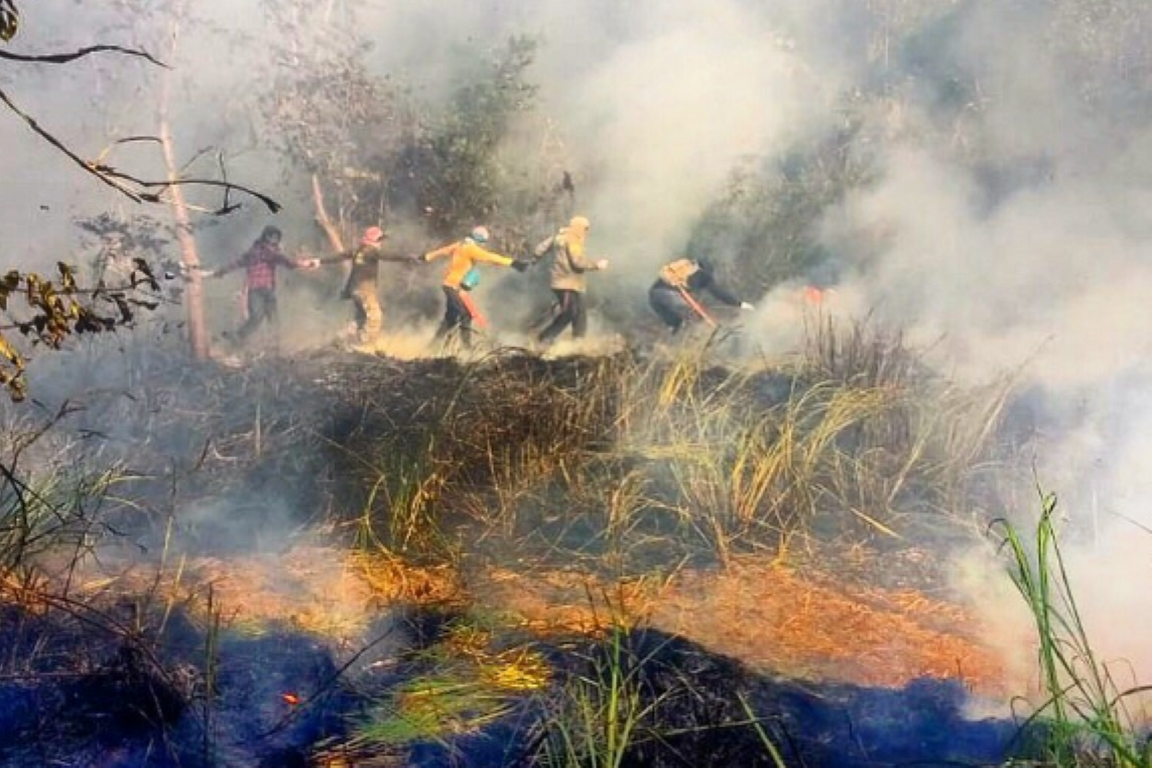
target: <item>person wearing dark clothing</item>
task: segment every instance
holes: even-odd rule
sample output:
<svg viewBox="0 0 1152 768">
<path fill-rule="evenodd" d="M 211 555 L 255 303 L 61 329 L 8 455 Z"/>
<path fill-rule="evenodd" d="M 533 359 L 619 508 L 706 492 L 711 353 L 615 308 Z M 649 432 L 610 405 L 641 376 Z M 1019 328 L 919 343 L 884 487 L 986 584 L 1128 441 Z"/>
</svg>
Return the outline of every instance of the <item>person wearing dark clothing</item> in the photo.
<svg viewBox="0 0 1152 768">
<path fill-rule="evenodd" d="M 697 320 L 702 320 L 712 325 L 716 324 L 707 314 L 699 298 L 705 291 L 724 304 L 747 310 L 753 309 L 753 305 L 741 301 L 731 290 L 716 281 L 711 263 L 704 259 L 697 260 L 681 259 L 662 266 L 657 280 L 649 289 L 649 302 L 651 307 L 666 325 L 676 334 L 688 323 Z"/>
<path fill-rule="evenodd" d="M 309 259 L 289 259 L 281 249 L 282 233 L 276 226 L 268 226 L 248 250 L 235 261 L 214 271 L 203 273 L 207 276 L 222 277 L 229 273 L 243 268 L 245 272 L 245 285 L 247 304 L 247 319 L 238 330 L 236 336 L 241 341 L 245 341 L 265 322 L 273 323 L 277 322 L 276 269 L 281 266 L 291 269 L 316 268 L 316 261 Z"/>
<path fill-rule="evenodd" d="M 542 344 L 551 344 L 570 325 L 573 331 L 573 337 L 579 339 L 585 336 L 587 328 L 587 315 L 585 305 L 585 296 L 587 289 L 587 272 L 607 270 L 609 263 L 606 259 L 592 260 L 586 256 L 585 245 L 590 225 L 589 220 L 581 215 L 572 219 L 567 227 L 538 245 L 533 251 L 533 264 L 551 253 L 553 259 L 550 277 L 550 286 L 556 299 L 557 313 L 552 321 L 537 337 Z"/>
<path fill-rule="evenodd" d="M 538 335 L 537 340 L 544 345 L 550 345 L 570 325 L 572 329 L 572 335 L 574 339 L 583 339 L 587 332 L 587 311 L 584 292 L 564 289 L 552 289 L 555 299 L 554 310 L 556 314 L 550 324 Z"/>
<path fill-rule="evenodd" d="M 452 330 L 459 329 L 461 340 L 466 349 L 472 347 L 472 328 L 475 318 L 472 312 L 465 303 L 466 295 L 461 289 L 441 286 L 446 299 L 444 316 L 438 328 L 434 337 L 436 341 L 442 341 Z"/>
<path fill-rule="evenodd" d="M 365 230 L 359 248 L 319 259 L 318 264 L 330 264 L 348 261 L 352 262 L 351 270 L 341 296 L 354 302 L 358 342 L 363 345 L 371 345 L 375 343 L 382 329 L 382 310 L 377 294 L 377 284 L 380 261 L 411 261 L 411 257 L 387 254 L 381 250 L 387 233 L 379 227 L 370 227 Z"/>
</svg>

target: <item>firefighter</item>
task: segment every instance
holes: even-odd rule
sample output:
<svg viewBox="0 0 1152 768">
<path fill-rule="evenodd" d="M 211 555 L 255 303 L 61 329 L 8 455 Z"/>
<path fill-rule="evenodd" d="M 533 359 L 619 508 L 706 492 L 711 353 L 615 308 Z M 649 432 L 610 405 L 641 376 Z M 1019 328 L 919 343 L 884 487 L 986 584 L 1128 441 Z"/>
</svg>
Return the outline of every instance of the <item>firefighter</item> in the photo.
<svg viewBox="0 0 1152 768">
<path fill-rule="evenodd" d="M 491 235 L 485 226 L 477 226 L 463 239 L 426 253 L 419 257 L 423 262 L 430 262 L 443 257 L 451 258 L 441 284 L 446 300 L 445 315 L 435 335 L 435 340 L 441 340 L 458 327 L 465 348 L 472 348 L 472 324 L 483 325 L 484 321 L 469 293 L 479 282 L 478 264 L 487 263 L 523 270 L 526 264 L 483 248 Z"/>
<path fill-rule="evenodd" d="M 319 264 L 330 264 L 351 261 L 352 265 L 347 281 L 341 294 L 341 298 L 352 300 L 354 304 L 358 344 L 370 348 L 377 340 L 382 328 L 382 310 L 377 294 L 377 285 L 380 261 L 405 262 L 412 261 L 411 257 L 384 253 L 382 247 L 387 234 L 381 227 L 371 226 L 366 229 L 357 248 L 317 260 Z"/>
<path fill-rule="evenodd" d="M 589 260 L 585 251 L 585 244 L 590 225 L 589 220 L 582 216 L 576 216 L 556 234 L 537 245 L 533 252 L 533 264 L 551 254 L 553 260 L 550 277 L 550 286 L 556 301 L 557 313 L 552 321 L 536 338 L 545 345 L 551 344 L 570 324 L 574 338 L 579 339 L 585 336 L 587 329 L 587 316 L 584 297 L 587 289 L 586 273 L 606 270 L 610 264 L 607 259 Z"/>
<path fill-rule="evenodd" d="M 753 310 L 753 304 L 742 301 L 731 291 L 716 281 L 713 266 L 708 259 L 693 260 L 685 258 L 668 263 L 660 269 L 658 278 L 649 291 L 649 303 L 653 310 L 674 333 L 678 332 L 690 321 L 701 320 L 714 327 L 716 323 L 709 315 L 699 299 L 701 292 L 706 291 L 724 304 L 746 310 Z"/>
<path fill-rule="evenodd" d="M 319 265 L 315 259 L 289 259 L 281 249 L 282 232 L 279 228 L 269 225 L 247 251 L 235 261 L 213 271 L 202 271 L 203 276 L 221 278 L 229 273 L 242 268 L 246 271 L 245 282 L 247 318 L 235 334 L 240 342 L 246 341 L 265 321 L 273 323 L 277 321 L 276 268 L 282 266 L 292 269 L 314 269 Z"/>
</svg>

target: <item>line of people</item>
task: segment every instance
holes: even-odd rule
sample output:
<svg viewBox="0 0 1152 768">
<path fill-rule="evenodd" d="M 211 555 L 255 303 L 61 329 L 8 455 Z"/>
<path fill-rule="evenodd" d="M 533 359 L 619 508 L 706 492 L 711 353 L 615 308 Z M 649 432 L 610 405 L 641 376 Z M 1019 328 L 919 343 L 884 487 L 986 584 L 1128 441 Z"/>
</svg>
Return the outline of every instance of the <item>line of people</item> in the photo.
<svg viewBox="0 0 1152 768">
<path fill-rule="evenodd" d="M 587 217 L 577 216 L 555 234 L 540 242 L 526 259 L 517 259 L 489 250 L 490 233 L 485 226 L 476 226 L 467 237 L 419 255 L 402 255 L 384 250 L 387 232 L 377 225 L 366 229 L 357 248 L 322 258 L 290 259 L 281 248 L 282 232 L 270 225 L 244 254 L 228 265 L 201 275 L 219 277 L 244 268 L 248 318 L 236 334 L 244 342 L 261 324 L 277 320 L 276 267 L 311 270 L 336 263 L 352 262 L 341 296 L 354 304 L 358 343 L 368 348 L 376 342 L 383 327 L 383 311 L 377 294 L 380 262 L 428 263 L 447 258 L 448 262 L 441 285 L 445 300 L 445 312 L 434 338 L 440 342 L 456 331 L 466 349 L 472 346 L 474 327 L 483 328 L 487 322 L 470 294 L 480 281 L 480 265 L 493 265 L 523 272 L 546 259 L 551 259 L 549 284 L 554 296 L 552 321 L 535 337 L 542 346 L 552 345 L 569 327 L 575 340 L 587 334 L 587 274 L 609 269 L 608 259 L 590 259 L 585 248 L 591 226 Z M 752 306 L 716 280 L 711 262 L 705 259 L 678 259 L 663 266 L 648 293 L 650 307 L 674 334 L 693 321 L 717 325 L 699 298 L 706 291 L 723 304 L 750 310 Z"/>
</svg>

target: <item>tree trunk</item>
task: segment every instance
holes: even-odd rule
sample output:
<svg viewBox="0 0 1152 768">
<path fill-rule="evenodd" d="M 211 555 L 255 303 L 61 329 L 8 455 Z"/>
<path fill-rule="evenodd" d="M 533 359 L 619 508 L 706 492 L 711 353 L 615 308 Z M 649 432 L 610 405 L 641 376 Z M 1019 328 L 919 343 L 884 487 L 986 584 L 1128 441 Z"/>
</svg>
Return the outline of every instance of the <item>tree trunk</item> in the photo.
<svg viewBox="0 0 1152 768">
<path fill-rule="evenodd" d="M 316 221 L 325 233 L 333 250 L 338 253 L 345 250 L 342 238 L 339 231 L 331 219 L 326 210 L 323 193 L 318 176 L 313 173 L 312 178 L 313 199 L 315 208 Z"/>
<path fill-rule="evenodd" d="M 176 225 L 176 233 L 182 255 L 182 260 L 188 268 L 188 281 L 185 299 L 187 309 L 188 337 L 192 354 L 196 359 L 206 359 L 209 355 L 208 339 L 203 309 L 202 280 L 199 271 L 200 261 L 187 207 L 180 186 L 174 186 L 169 189 L 171 206 Z M 159 130 L 169 181 L 178 178 L 178 167 L 176 163 L 171 134 L 167 119 L 162 116 Z"/>
<path fill-rule="evenodd" d="M 189 212 L 182 189 L 178 184 L 168 188 L 169 199 L 176 226 L 176 234 L 182 254 L 182 259 L 188 270 L 188 284 L 185 296 L 187 310 L 188 338 L 192 355 L 197 359 L 206 359 L 209 355 L 209 343 L 203 308 L 202 279 L 199 273 L 200 260 L 191 224 Z M 168 109 L 171 90 L 172 70 L 165 70 L 163 75 L 159 108 L 159 134 L 169 182 L 179 179 L 179 171 L 168 116 Z M 185 5 L 182 1 L 177 4 L 171 37 L 172 43 L 168 58 L 168 62 L 174 62 L 177 47 L 179 27 Z"/>
</svg>

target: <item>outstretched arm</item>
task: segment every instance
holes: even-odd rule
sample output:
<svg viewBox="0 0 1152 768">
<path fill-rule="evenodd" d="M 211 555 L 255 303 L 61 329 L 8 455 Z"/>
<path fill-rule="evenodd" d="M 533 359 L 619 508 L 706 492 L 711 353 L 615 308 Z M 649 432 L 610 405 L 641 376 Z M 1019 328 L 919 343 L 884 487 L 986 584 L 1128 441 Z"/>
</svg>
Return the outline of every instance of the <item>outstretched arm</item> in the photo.
<svg viewBox="0 0 1152 768">
<path fill-rule="evenodd" d="M 531 255 L 527 260 L 531 263 L 535 264 L 545 257 L 553 248 L 556 242 L 556 236 L 554 235 L 542 241 L 533 248 Z"/>
<path fill-rule="evenodd" d="M 737 307 L 742 305 L 741 300 L 730 290 L 713 279 L 709 281 L 707 289 L 716 299 L 727 305 Z"/>
<path fill-rule="evenodd" d="M 579 273 L 602 270 L 608 268 L 608 263 L 606 259 L 601 259 L 594 261 L 588 259 L 582 246 L 575 247 L 571 244 L 566 244 L 565 248 L 568 259 L 574 271 Z"/>
<path fill-rule="evenodd" d="M 309 258 L 290 258 L 281 250 L 277 249 L 274 254 L 273 260 L 276 265 L 285 267 L 293 270 L 313 268 L 313 265 L 316 260 Z"/>
<path fill-rule="evenodd" d="M 452 243 L 434 250 L 424 253 L 421 259 L 426 262 L 430 262 L 443 257 L 449 256 L 454 252 L 458 245 L 458 243 Z"/>
<path fill-rule="evenodd" d="M 466 255 L 474 262 L 479 263 L 490 263 L 502 266 L 511 266 L 514 260 L 510 257 L 486 250 L 478 245 L 469 241 L 464 246 Z"/>
<path fill-rule="evenodd" d="M 320 258 L 314 261 L 319 265 L 333 264 L 351 260 L 354 255 L 355 251 L 346 251 L 341 253 Z"/>
<path fill-rule="evenodd" d="M 410 262 L 414 260 L 412 256 L 408 254 L 403 254 L 395 252 L 389 252 L 379 251 L 375 257 L 377 261 L 386 262 Z"/>
<path fill-rule="evenodd" d="M 200 272 L 204 276 L 208 276 L 220 278 L 231 272 L 235 271 L 244 266 L 247 258 L 247 252 L 237 259 L 214 270 Z"/>
</svg>

